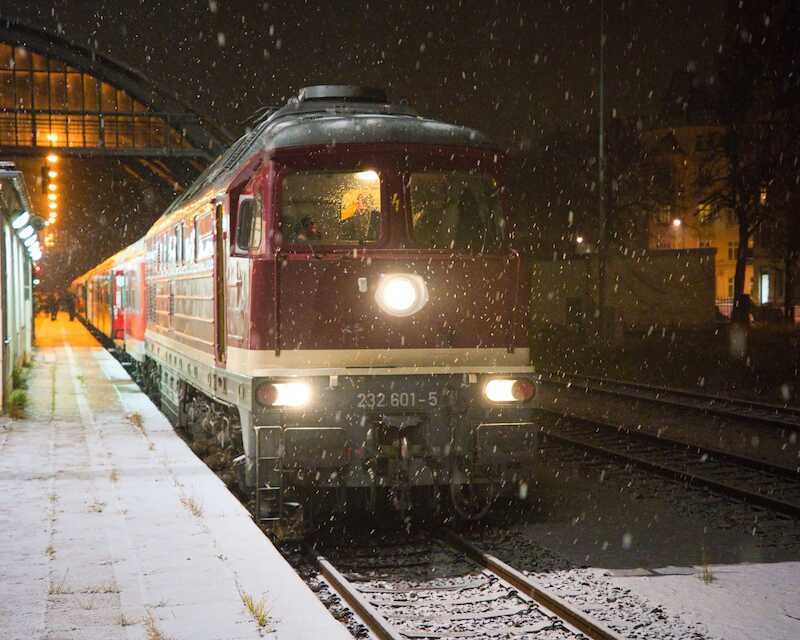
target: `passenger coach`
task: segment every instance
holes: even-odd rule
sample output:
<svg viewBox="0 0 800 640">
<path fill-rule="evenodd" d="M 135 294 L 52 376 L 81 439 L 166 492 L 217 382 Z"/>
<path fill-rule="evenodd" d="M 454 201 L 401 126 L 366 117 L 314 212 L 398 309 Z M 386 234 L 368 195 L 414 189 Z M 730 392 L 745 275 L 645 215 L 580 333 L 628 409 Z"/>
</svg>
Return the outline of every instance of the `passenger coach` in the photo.
<svg viewBox="0 0 800 640">
<path fill-rule="evenodd" d="M 269 523 L 286 516 L 289 503 L 308 507 L 313 496 L 326 489 L 349 499 L 360 496 L 372 503 L 389 495 L 400 504 L 447 489 L 459 514 L 474 518 L 484 514 L 501 483 L 523 480 L 537 444 L 531 410 L 534 396 L 527 339 L 530 274 L 526 258 L 514 248 L 515 224 L 505 211 L 504 153 L 479 132 L 421 117 L 408 107 L 387 103 L 384 92 L 344 86 L 307 87 L 284 107 L 266 116 L 214 163 L 155 223 L 143 240 L 102 266 L 112 290 L 103 294 L 113 307 L 116 277 L 122 277 L 126 316 L 141 318 L 135 325 L 123 320 L 123 341 L 137 347 L 143 376 L 175 423 L 210 441 L 239 469 L 245 486 L 256 490 L 259 518 Z"/>
</svg>

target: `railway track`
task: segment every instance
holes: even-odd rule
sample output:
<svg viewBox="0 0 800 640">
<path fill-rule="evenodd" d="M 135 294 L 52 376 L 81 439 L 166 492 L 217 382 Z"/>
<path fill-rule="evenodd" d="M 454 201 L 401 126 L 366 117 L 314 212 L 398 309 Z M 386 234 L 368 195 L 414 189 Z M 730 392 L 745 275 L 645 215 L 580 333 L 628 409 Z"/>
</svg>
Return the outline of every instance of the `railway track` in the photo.
<svg viewBox="0 0 800 640">
<path fill-rule="evenodd" d="M 565 415 L 560 412 L 542 409 L 542 413 L 553 415 L 553 427 L 545 430 L 548 439 L 579 447 L 641 467 L 676 480 L 702 486 L 775 511 L 800 518 L 800 474 L 784 467 L 778 467 L 765 462 L 709 448 L 691 445 L 663 438 L 649 433 L 624 429 L 615 424 Z"/>
<path fill-rule="evenodd" d="M 620 636 L 541 586 L 535 581 L 467 542 L 453 532 L 447 531 L 438 536 L 385 545 L 351 546 L 329 557 L 314 554 L 314 561 L 321 575 L 364 623 L 375 637 L 385 640 L 487 638 L 498 640 L 503 638 L 549 640 L 587 639 L 596 640 L 621 640 Z"/>
<path fill-rule="evenodd" d="M 704 394 L 694 391 L 576 374 L 560 375 L 549 373 L 543 373 L 538 380 L 542 383 L 577 388 L 588 392 L 647 401 L 684 409 L 698 410 L 708 414 L 766 424 L 779 427 L 796 429 L 800 428 L 800 407 L 795 406 L 766 403 L 722 396 Z"/>
</svg>

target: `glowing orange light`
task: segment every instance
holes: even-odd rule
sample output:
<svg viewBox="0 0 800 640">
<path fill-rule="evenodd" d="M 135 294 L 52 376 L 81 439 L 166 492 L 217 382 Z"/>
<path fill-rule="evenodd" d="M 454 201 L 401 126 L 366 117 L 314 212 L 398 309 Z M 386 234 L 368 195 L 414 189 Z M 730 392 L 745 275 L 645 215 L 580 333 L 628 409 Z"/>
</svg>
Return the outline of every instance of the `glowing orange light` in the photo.
<svg viewBox="0 0 800 640">
<path fill-rule="evenodd" d="M 50 143 L 55 143 L 57 139 L 57 135 L 54 133 L 49 133 L 47 136 L 48 141 L 52 142 Z"/>
<path fill-rule="evenodd" d="M 56 171 L 52 170 L 49 171 L 48 172 L 48 177 L 52 179 L 56 178 L 58 175 L 58 174 Z"/>
<path fill-rule="evenodd" d="M 48 200 L 53 201 L 54 201 L 57 199 L 57 195 L 53 193 L 49 193 L 48 196 Z"/>
<path fill-rule="evenodd" d="M 48 154 L 46 158 L 46 160 L 50 163 L 54 164 L 58 162 L 59 158 L 56 154 Z"/>
</svg>

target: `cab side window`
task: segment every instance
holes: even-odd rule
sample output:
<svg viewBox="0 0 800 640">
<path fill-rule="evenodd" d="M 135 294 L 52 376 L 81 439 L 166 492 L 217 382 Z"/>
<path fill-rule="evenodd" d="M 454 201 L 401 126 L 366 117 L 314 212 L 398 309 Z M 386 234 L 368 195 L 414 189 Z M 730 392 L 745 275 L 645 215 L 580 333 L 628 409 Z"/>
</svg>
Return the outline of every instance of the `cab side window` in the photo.
<svg viewBox="0 0 800 640">
<path fill-rule="evenodd" d="M 243 252 L 251 252 L 260 249 L 262 243 L 263 231 L 263 225 L 262 204 L 260 195 L 244 195 L 239 198 L 237 221 L 236 240 L 237 249 Z"/>
</svg>

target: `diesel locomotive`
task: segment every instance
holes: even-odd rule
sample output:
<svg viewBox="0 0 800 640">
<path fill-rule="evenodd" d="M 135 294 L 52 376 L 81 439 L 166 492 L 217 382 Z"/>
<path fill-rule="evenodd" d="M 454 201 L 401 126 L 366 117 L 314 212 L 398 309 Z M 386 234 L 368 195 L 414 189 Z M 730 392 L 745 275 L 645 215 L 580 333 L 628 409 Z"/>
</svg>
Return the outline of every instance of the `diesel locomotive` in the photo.
<svg viewBox="0 0 800 640">
<path fill-rule="evenodd" d="M 216 457 L 232 465 L 243 488 L 255 494 L 257 518 L 267 526 L 325 494 L 347 500 L 431 501 L 436 494 L 449 495 L 456 511 L 466 519 L 483 516 L 501 484 L 524 481 L 536 451 L 535 392 L 527 338 L 530 283 L 528 259 L 513 247 L 517 227 L 507 210 L 503 151 L 477 130 L 422 117 L 407 106 L 390 103 L 381 90 L 329 85 L 305 88 L 284 106 L 263 116 L 183 193 L 140 240 L 73 282 L 84 317 L 127 352 L 144 387 L 158 396 L 164 413 L 199 440 L 211 440 Z"/>
</svg>

